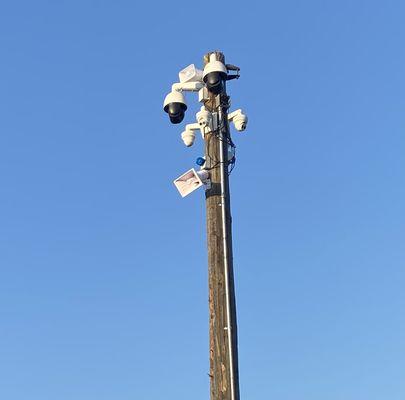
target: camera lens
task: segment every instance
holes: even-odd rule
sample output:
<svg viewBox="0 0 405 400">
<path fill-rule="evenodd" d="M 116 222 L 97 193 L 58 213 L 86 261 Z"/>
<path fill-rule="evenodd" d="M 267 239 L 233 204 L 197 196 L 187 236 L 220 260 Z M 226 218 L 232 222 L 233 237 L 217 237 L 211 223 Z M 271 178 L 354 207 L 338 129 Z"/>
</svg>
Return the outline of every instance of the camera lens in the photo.
<svg viewBox="0 0 405 400">
<path fill-rule="evenodd" d="M 218 94 L 222 92 L 223 86 L 223 81 L 222 74 L 219 72 L 212 72 L 208 74 L 207 74 L 205 78 L 205 80 L 208 90 L 215 94 Z"/>
<path fill-rule="evenodd" d="M 169 103 L 164 109 L 169 115 L 170 120 L 173 124 L 177 124 L 181 123 L 184 118 L 186 108 L 188 107 L 185 104 L 176 102 L 172 102 L 174 103 Z"/>
</svg>

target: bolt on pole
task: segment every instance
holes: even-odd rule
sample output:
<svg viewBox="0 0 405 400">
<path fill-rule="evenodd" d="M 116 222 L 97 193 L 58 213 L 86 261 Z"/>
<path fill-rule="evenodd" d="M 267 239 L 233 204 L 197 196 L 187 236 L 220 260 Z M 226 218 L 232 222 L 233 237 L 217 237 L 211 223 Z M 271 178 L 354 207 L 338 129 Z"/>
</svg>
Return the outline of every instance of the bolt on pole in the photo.
<svg viewBox="0 0 405 400">
<path fill-rule="evenodd" d="M 229 98 L 226 93 L 226 85 L 223 81 L 223 88 L 219 94 L 210 93 L 204 106 L 217 118 L 216 129 L 205 135 L 205 151 L 206 167 L 210 172 L 211 187 L 206 189 L 206 209 L 207 229 L 209 297 L 209 331 L 210 365 L 210 400 L 239 400 L 239 382 L 236 309 L 233 263 L 229 181 L 228 166 L 228 151 L 231 140 L 228 120 Z M 225 64 L 224 54 L 215 51 L 217 61 L 218 60 Z M 212 53 L 207 53 L 204 58 L 204 64 L 208 63 Z"/>
</svg>

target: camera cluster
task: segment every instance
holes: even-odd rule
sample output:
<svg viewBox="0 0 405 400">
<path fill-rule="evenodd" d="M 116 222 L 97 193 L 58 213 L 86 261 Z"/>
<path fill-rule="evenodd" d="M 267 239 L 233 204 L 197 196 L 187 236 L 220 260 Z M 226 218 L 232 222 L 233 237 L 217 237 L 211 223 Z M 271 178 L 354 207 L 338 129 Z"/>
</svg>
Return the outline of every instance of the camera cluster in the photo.
<svg viewBox="0 0 405 400">
<path fill-rule="evenodd" d="M 226 145 L 228 154 L 226 164 L 230 169 L 228 173 L 232 171 L 235 161 L 235 146 L 229 136 L 224 142 L 220 127 L 224 122 L 220 113 L 222 108 L 212 112 L 205 107 L 205 102 L 210 98 L 209 93 L 218 96 L 225 93 L 225 81 L 239 78 L 239 68 L 229 64 L 225 64 L 217 58 L 217 53 L 209 53 L 209 58 L 203 70 L 197 69 L 193 63 L 179 72 L 179 82 L 173 84 L 170 92 L 164 99 L 163 109 L 168 115 L 171 123 L 178 124 L 183 121 L 187 107 L 184 92 L 198 92 L 198 99 L 202 106 L 196 114 L 196 122 L 187 124 L 181 136 L 183 142 L 188 148 L 194 144 L 197 131 L 201 133 L 203 140 L 208 133 L 216 133 L 220 141 L 220 146 Z M 201 170 L 190 169 L 173 181 L 182 197 L 186 196 L 203 185 L 208 189 L 211 184 L 209 170 L 214 166 L 206 167 L 206 157 L 211 158 L 209 154 L 197 158 L 196 163 Z M 226 115 L 229 123 L 232 123 L 237 131 L 245 131 L 248 119 L 240 108 Z M 229 71 L 236 71 L 236 74 L 229 74 Z"/>
<path fill-rule="evenodd" d="M 211 53 L 208 62 L 205 66 L 203 71 L 198 69 L 192 64 L 179 72 L 179 78 L 180 82 L 173 84 L 171 92 L 165 97 L 163 108 L 168 115 L 171 123 L 178 124 L 183 121 L 187 107 L 186 100 L 184 94 L 185 91 L 198 92 L 199 101 L 203 103 L 207 98 L 207 91 L 212 93 L 218 95 L 224 92 L 225 85 L 224 84 L 227 80 L 234 79 L 239 77 L 239 68 L 229 64 L 225 65 L 222 61 L 218 60 L 216 53 Z M 181 135 L 183 142 L 187 147 L 192 146 L 195 140 L 195 132 L 200 130 L 203 138 L 206 133 L 217 129 L 217 125 L 212 113 L 206 109 L 204 104 L 196 115 L 197 123 L 187 125 Z M 228 121 L 233 123 L 237 131 L 242 131 L 246 129 L 247 121 L 247 117 L 240 108 L 228 115 Z M 237 74 L 229 74 L 229 71 L 237 71 Z"/>
</svg>

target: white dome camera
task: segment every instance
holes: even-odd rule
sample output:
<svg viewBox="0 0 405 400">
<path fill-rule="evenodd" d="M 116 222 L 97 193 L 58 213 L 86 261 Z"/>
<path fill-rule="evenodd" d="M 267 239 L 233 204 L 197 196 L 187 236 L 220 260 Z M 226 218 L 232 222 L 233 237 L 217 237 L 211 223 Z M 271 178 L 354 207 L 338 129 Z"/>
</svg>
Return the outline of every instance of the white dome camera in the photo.
<svg viewBox="0 0 405 400">
<path fill-rule="evenodd" d="M 244 131 L 246 128 L 248 119 L 246 115 L 242 114 L 234 118 L 233 122 L 236 130 L 239 131 Z"/>
<path fill-rule="evenodd" d="M 190 130 L 184 130 L 186 131 L 182 132 L 181 137 L 184 143 L 187 147 L 189 147 L 193 145 L 195 140 L 195 135 L 194 131 Z"/>
<path fill-rule="evenodd" d="M 165 97 L 164 104 L 164 110 L 169 116 L 170 120 L 173 124 L 177 124 L 181 123 L 184 118 L 185 112 L 187 108 L 185 98 L 182 92 L 173 90 Z"/>
<path fill-rule="evenodd" d="M 189 147 L 193 145 L 195 140 L 195 131 L 201 130 L 200 129 L 200 125 L 196 123 L 192 124 L 187 124 L 184 131 L 182 132 L 181 137 L 184 143 L 187 147 Z"/>
<path fill-rule="evenodd" d="M 246 128 L 248 120 L 248 117 L 244 114 L 243 113 L 241 109 L 238 109 L 228 115 L 228 121 L 232 121 L 237 131 L 244 131 Z"/>
<path fill-rule="evenodd" d="M 227 78 L 227 68 L 222 62 L 217 60 L 215 52 L 210 55 L 210 60 L 205 66 L 203 72 L 203 80 L 206 85 L 208 90 L 214 94 L 218 94 L 222 92 L 224 86 L 223 83 Z"/>
<path fill-rule="evenodd" d="M 212 114 L 203 106 L 202 106 L 200 111 L 196 114 L 196 118 L 198 123 L 202 128 L 209 127 L 211 126 L 212 116 Z"/>
</svg>

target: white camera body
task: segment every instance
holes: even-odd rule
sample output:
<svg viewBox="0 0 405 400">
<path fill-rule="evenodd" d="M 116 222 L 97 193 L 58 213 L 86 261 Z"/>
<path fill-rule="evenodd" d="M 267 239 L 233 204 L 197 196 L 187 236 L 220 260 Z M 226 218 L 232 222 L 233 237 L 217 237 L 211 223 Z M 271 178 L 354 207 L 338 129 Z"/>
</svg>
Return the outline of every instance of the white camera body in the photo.
<svg viewBox="0 0 405 400">
<path fill-rule="evenodd" d="M 212 123 L 212 114 L 204 107 L 206 106 L 202 106 L 200 110 L 196 115 L 196 118 L 199 125 L 203 128 L 207 127 L 211 127 Z"/>
<path fill-rule="evenodd" d="M 187 147 L 191 147 L 194 143 L 195 139 L 195 135 L 194 131 L 190 130 L 184 130 L 186 131 L 182 132 L 181 137 L 184 143 Z"/>
<path fill-rule="evenodd" d="M 239 109 L 229 114 L 228 115 L 228 121 L 233 123 L 237 131 L 243 131 L 247 128 L 248 117 L 244 114 L 243 113 L 241 109 Z"/>
<path fill-rule="evenodd" d="M 203 80 L 208 90 L 216 95 L 220 94 L 224 87 L 224 83 L 227 79 L 227 69 L 225 65 L 221 61 L 217 60 L 217 56 L 214 52 L 210 54 L 209 62 L 205 66 L 203 72 Z"/>
<path fill-rule="evenodd" d="M 225 76 L 227 75 L 227 71 L 226 67 L 221 61 L 217 61 L 214 54 L 212 54 L 209 63 L 206 64 L 203 71 L 203 79 L 206 80 L 207 75 L 211 73 L 217 73 L 221 75 L 221 76 Z"/>
<path fill-rule="evenodd" d="M 200 81 L 189 81 L 187 82 L 181 82 L 173 84 L 171 92 L 165 97 L 163 107 L 164 111 L 168 114 L 171 122 L 175 124 L 180 123 L 184 119 L 185 111 L 187 110 L 187 106 L 185 98 L 183 91 L 188 91 L 197 92 L 205 85 Z"/>
<path fill-rule="evenodd" d="M 185 107 L 186 105 L 187 107 L 185 98 L 182 92 L 180 91 L 175 90 L 173 91 L 172 91 L 168 94 L 167 95 L 164 100 L 164 110 L 169 104 L 174 103 L 179 103 L 184 105 Z"/>
<path fill-rule="evenodd" d="M 195 131 L 196 131 L 200 130 L 200 126 L 197 122 L 193 124 L 187 124 L 184 131 L 182 132 L 181 137 L 184 143 L 187 147 L 189 147 L 193 145 L 195 140 Z"/>
<path fill-rule="evenodd" d="M 185 112 L 187 110 L 187 106 L 185 98 L 182 92 L 173 90 L 165 97 L 163 108 L 165 112 L 169 115 L 170 120 L 173 124 L 177 124 L 181 122 L 184 118 Z"/>
</svg>

